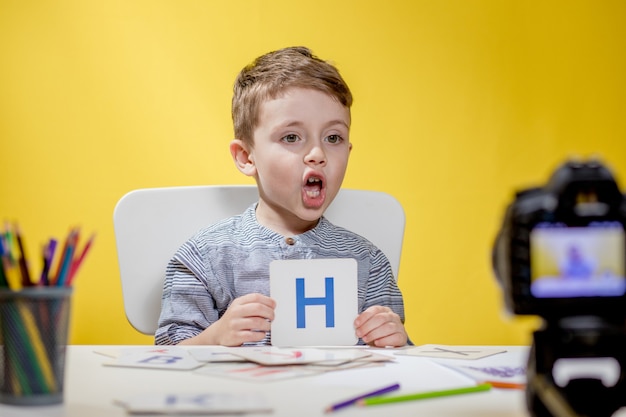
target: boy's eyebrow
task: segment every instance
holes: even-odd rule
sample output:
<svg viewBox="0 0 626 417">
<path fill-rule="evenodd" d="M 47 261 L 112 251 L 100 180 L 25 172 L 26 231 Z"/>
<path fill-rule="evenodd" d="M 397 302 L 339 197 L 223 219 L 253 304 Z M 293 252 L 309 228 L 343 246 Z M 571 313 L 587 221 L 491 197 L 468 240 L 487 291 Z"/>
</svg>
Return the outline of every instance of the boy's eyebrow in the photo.
<svg viewBox="0 0 626 417">
<path fill-rule="evenodd" d="M 324 124 L 324 128 L 328 128 L 328 127 L 336 125 L 340 125 L 344 126 L 349 129 L 350 127 L 349 122 L 348 124 L 345 120 L 337 119 L 335 120 L 331 120 Z M 306 124 L 302 121 L 298 120 L 294 120 L 292 121 L 287 121 L 286 123 L 282 123 L 281 122 L 280 127 L 291 127 L 293 126 L 298 127 Z"/>
</svg>

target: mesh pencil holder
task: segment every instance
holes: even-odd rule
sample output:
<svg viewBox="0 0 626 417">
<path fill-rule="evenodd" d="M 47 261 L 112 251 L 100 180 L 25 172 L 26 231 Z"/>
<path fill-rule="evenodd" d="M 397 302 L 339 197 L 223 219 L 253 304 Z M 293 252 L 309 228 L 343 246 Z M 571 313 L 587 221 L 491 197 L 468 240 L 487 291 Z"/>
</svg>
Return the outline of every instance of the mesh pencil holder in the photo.
<svg viewBox="0 0 626 417">
<path fill-rule="evenodd" d="M 68 334 L 72 288 L 66 287 L 30 287 L 17 291 L 0 288 L 0 343 L 1 347 L 0 382 L 0 402 L 15 405 L 41 405 L 61 403 L 63 399 L 65 356 Z"/>
</svg>

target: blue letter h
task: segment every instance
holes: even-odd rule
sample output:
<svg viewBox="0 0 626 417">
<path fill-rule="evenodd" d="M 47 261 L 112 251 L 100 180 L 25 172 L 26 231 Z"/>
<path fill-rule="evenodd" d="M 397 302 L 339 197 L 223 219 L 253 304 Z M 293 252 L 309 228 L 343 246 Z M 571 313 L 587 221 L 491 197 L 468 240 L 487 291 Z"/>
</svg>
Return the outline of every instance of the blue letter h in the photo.
<svg viewBox="0 0 626 417">
<path fill-rule="evenodd" d="M 305 306 L 310 305 L 326 305 L 326 327 L 334 327 L 334 279 L 331 277 L 325 277 L 325 297 L 313 297 L 307 298 L 304 294 L 304 278 L 296 278 L 296 298 L 297 320 L 297 328 L 306 328 Z"/>
</svg>

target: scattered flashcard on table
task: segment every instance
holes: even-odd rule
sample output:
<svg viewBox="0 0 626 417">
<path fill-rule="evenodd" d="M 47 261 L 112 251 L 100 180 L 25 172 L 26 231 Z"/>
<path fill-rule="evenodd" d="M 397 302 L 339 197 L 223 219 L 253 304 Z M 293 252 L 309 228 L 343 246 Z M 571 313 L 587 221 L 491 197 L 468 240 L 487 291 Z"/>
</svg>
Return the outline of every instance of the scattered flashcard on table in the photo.
<svg viewBox="0 0 626 417">
<path fill-rule="evenodd" d="M 379 362 L 363 360 L 357 360 L 355 361 L 347 362 L 339 364 L 333 364 L 329 365 L 325 362 L 306 364 L 308 365 L 299 365 L 311 370 L 326 372 L 338 371 L 342 370 L 368 368 L 384 366 L 384 362 Z"/>
<path fill-rule="evenodd" d="M 270 263 L 270 295 L 276 302 L 275 317 L 271 324 L 272 345 L 277 346 L 315 346 L 319 345 L 340 346 L 350 346 L 358 343 L 353 324 L 358 314 L 357 263 L 355 259 L 344 258 L 342 259 L 299 259 L 275 260 Z"/>
<path fill-rule="evenodd" d="M 129 414 L 155 414 L 178 415 L 213 415 L 253 413 L 269 413 L 273 411 L 265 397 L 255 393 L 225 393 L 169 394 L 162 395 L 154 394 L 148 394 L 117 401 L 118 405 L 124 407 Z"/>
<path fill-rule="evenodd" d="M 103 348 L 105 349 L 100 349 L 94 350 L 94 353 L 114 359 L 120 356 L 121 352 L 121 349 L 117 348 Z"/>
<path fill-rule="evenodd" d="M 250 382 L 270 382 L 301 377 L 321 374 L 325 370 L 311 368 L 306 365 L 297 365 L 291 366 L 287 365 L 273 366 L 265 366 L 253 363 L 217 363 L 205 366 L 193 372 L 200 375 L 206 375 L 214 377 L 225 377 Z"/>
<path fill-rule="evenodd" d="M 447 359 L 454 359 L 473 360 L 482 358 L 497 354 L 506 352 L 506 349 L 492 348 L 488 348 L 473 346 L 452 346 L 428 344 L 407 349 L 399 350 L 394 354 L 398 355 L 418 356 Z"/>
<path fill-rule="evenodd" d="M 354 349 L 342 349 L 338 350 L 307 348 L 284 348 L 269 346 L 267 347 L 241 348 L 233 351 L 233 353 L 249 361 L 258 363 L 264 365 L 289 365 L 330 362 L 335 364 L 352 361 L 369 356 L 372 354 L 364 350 Z"/>
<path fill-rule="evenodd" d="M 390 362 L 395 360 L 394 356 L 376 353 L 377 352 L 368 351 L 369 355 L 346 362 L 345 359 L 330 360 L 321 362 L 311 363 L 311 365 L 327 367 L 348 367 L 347 364 L 352 364 L 355 366 L 359 366 L 365 363 Z"/>
<path fill-rule="evenodd" d="M 107 362 L 103 365 L 112 366 L 127 367 L 161 369 L 182 370 L 191 370 L 204 365 L 192 357 L 188 350 L 178 347 L 169 347 L 154 346 L 149 347 L 122 349 L 112 362 Z"/>
<path fill-rule="evenodd" d="M 474 366 L 470 365 L 456 365 L 449 363 L 442 363 L 442 365 L 465 375 L 473 379 L 478 382 L 483 382 L 487 381 L 492 382 L 497 382 L 521 384 L 526 384 L 526 368 L 525 366 L 479 365 Z"/>
<path fill-rule="evenodd" d="M 220 346 L 189 346 L 188 350 L 193 358 L 200 362 L 241 362 L 246 361 L 245 359 L 232 353 L 239 348 Z"/>
</svg>

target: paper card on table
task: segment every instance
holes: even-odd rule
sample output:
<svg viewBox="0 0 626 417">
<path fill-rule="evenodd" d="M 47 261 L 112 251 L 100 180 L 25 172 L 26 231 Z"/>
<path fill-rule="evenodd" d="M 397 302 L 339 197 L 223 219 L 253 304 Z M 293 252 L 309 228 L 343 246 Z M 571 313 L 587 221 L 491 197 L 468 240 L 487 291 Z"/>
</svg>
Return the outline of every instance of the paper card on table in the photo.
<svg viewBox="0 0 626 417">
<path fill-rule="evenodd" d="M 104 363 L 104 365 L 111 366 L 161 369 L 182 370 L 189 370 L 197 368 L 204 365 L 193 358 L 187 350 L 177 347 L 155 347 L 143 347 L 140 349 L 122 349 L 116 358 L 111 362 Z"/>
<path fill-rule="evenodd" d="M 184 393 L 158 395 L 160 394 L 145 394 L 116 402 L 125 408 L 129 414 L 156 414 L 179 415 L 204 415 L 256 413 L 268 413 L 273 411 L 266 398 L 260 394 L 252 393 L 198 393 L 194 394 Z"/>
<path fill-rule="evenodd" d="M 318 363 L 313 363 L 305 365 L 299 365 L 302 367 L 313 370 L 325 372 L 340 371 L 338 370 L 358 369 L 380 367 L 384 366 L 384 362 L 372 362 L 365 360 L 358 360 L 354 361 L 338 364 L 328 364 L 324 362 Z"/>
<path fill-rule="evenodd" d="M 394 356 L 385 355 L 370 351 L 366 351 L 370 354 L 369 355 L 346 362 L 346 360 L 342 358 L 335 360 L 331 360 L 311 363 L 311 365 L 326 367 L 330 368 L 335 367 L 347 367 L 348 362 L 354 366 L 359 366 L 367 363 L 386 362 L 396 361 Z"/>
<path fill-rule="evenodd" d="M 479 382 L 491 381 L 522 384 L 526 383 L 526 366 L 480 365 L 457 365 L 449 363 L 440 363 L 442 365 L 467 376 Z"/>
<path fill-rule="evenodd" d="M 103 348 L 105 349 L 100 349 L 94 350 L 94 353 L 105 356 L 110 358 L 114 358 L 114 359 L 120 356 L 121 352 L 122 351 L 118 348 Z"/>
<path fill-rule="evenodd" d="M 270 296 L 276 300 L 275 318 L 271 325 L 272 346 L 282 346 L 355 345 L 358 340 L 355 334 L 353 323 L 358 314 L 357 275 L 357 264 L 355 259 L 347 258 L 343 259 L 314 259 L 276 260 L 270 263 Z"/>
<path fill-rule="evenodd" d="M 342 349 L 338 350 L 307 348 L 282 348 L 272 347 L 244 348 L 236 349 L 233 353 L 249 361 L 265 365 L 290 365 L 329 362 L 336 364 L 357 360 L 371 355 L 371 353 L 365 350 L 351 349 Z"/>
<path fill-rule="evenodd" d="M 357 361 L 364 362 L 392 362 L 396 360 L 395 356 L 372 351 L 371 350 L 367 352 L 371 355 L 361 358 L 357 359 Z"/>
<path fill-rule="evenodd" d="M 308 376 L 321 374 L 325 370 L 311 368 L 306 365 L 297 365 L 265 366 L 254 363 L 227 363 L 223 362 L 209 365 L 194 371 L 195 374 L 212 376 L 213 377 L 225 377 L 245 381 L 258 383 L 259 382 L 271 382 Z"/>
<path fill-rule="evenodd" d="M 494 348 L 488 348 L 477 346 L 457 346 L 428 344 L 406 349 L 400 350 L 394 353 L 397 355 L 419 356 L 437 358 L 453 359 L 474 360 L 497 354 L 506 352 L 506 349 Z"/>
<path fill-rule="evenodd" d="M 232 352 L 238 348 L 219 346 L 189 346 L 188 350 L 193 358 L 200 362 L 241 362 L 246 360 Z"/>
</svg>

